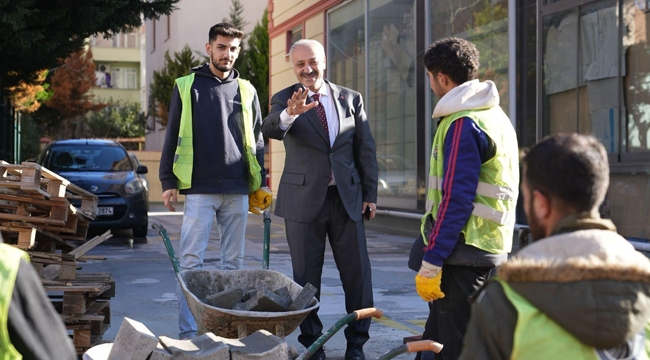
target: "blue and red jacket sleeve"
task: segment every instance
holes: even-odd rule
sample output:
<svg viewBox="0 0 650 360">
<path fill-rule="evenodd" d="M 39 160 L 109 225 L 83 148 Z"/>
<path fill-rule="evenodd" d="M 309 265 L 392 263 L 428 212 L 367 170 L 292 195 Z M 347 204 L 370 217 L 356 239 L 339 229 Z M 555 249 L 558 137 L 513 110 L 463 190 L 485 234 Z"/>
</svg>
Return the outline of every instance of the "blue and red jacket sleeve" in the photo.
<svg viewBox="0 0 650 360">
<path fill-rule="evenodd" d="M 445 259 L 447 259 L 457 243 L 461 231 L 467 222 L 473 210 L 473 202 L 475 198 L 481 166 L 484 156 L 488 151 L 489 143 L 488 137 L 476 124 L 471 118 L 464 117 L 452 122 L 446 136 L 444 146 L 444 170 L 442 182 L 442 197 L 439 207 L 436 221 L 431 231 L 423 260 L 437 266 L 442 266 Z"/>
</svg>

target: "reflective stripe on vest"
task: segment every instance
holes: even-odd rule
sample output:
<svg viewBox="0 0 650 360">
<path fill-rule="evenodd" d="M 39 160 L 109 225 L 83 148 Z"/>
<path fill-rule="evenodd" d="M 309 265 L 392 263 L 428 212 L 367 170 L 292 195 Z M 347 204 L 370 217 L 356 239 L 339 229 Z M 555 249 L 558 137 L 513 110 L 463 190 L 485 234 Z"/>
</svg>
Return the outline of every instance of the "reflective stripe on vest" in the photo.
<svg viewBox="0 0 650 360">
<path fill-rule="evenodd" d="M 179 78 L 175 81 L 179 91 L 182 105 L 177 146 L 175 153 L 173 167 L 173 171 L 178 180 L 178 190 L 191 188 L 191 183 L 193 167 L 193 142 L 192 119 L 192 107 L 191 90 L 195 75 L 193 72 L 192 74 Z M 238 79 L 238 86 L 241 98 L 244 139 L 244 158 L 247 163 L 249 170 L 248 182 L 250 192 L 259 189 L 261 182 L 261 168 L 256 157 L 256 146 L 255 135 L 253 129 L 253 115 L 254 87 L 246 80 L 242 79 Z"/>
<path fill-rule="evenodd" d="M 481 165 L 472 214 L 462 230 L 466 243 L 491 253 L 508 253 L 511 249 L 516 214 L 515 209 L 518 194 L 519 174 L 518 160 L 519 152 L 514 129 L 508 118 L 499 106 L 488 109 L 458 112 L 447 116 L 441 120 L 433 141 L 430 164 L 426 205 L 427 213 L 423 216 L 421 230 L 426 243 L 428 240 L 425 231 L 430 214 L 433 219 L 437 218 L 438 208 L 443 197 L 442 182 L 444 174 L 444 146 L 448 130 L 453 122 L 464 117 L 468 117 L 495 142 L 496 150 L 495 156 Z"/>
<path fill-rule="evenodd" d="M 501 186 L 490 184 L 483 182 L 479 182 L 476 191 L 477 195 L 479 195 L 500 200 L 513 201 L 517 201 L 517 192 L 510 188 L 505 186 Z M 506 225 L 511 221 L 510 217 L 515 215 L 511 212 L 498 211 L 484 204 L 473 202 L 474 208 L 472 214 L 479 217 L 492 221 L 500 225 Z M 428 188 L 440 190 L 442 189 L 442 178 L 435 176 L 429 176 Z M 427 208 L 431 208 L 433 201 L 428 199 L 427 200 Z"/>
<path fill-rule="evenodd" d="M 23 251 L 9 245 L 0 243 L 0 360 L 10 360 L 22 358 L 11 342 L 9 337 L 7 324 L 8 320 L 8 313 L 17 274 L 21 258 L 29 262 L 29 256 Z"/>
<path fill-rule="evenodd" d="M 608 355 L 606 350 L 599 350 L 581 342 L 545 314 L 539 310 L 502 280 L 497 278 L 496 280 L 502 285 L 505 295 L 515 308 L 517 312 L 517 321 L 513 337 L 513 343 L 511 359 L 524 360 L 549 359 L 594 360 L 613 358 Z M 639 345 L 627 359 L 648 359 L 647 350 L 643 348 L 643 342 L 639 341 Z"/>
</svg>

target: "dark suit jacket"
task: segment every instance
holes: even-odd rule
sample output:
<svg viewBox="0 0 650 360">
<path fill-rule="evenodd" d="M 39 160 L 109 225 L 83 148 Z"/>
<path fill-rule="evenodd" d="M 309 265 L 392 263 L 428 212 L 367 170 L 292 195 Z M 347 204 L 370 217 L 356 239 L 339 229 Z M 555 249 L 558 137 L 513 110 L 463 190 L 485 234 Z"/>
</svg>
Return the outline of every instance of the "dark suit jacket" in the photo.
<svg viewBox="0 0 650 360">
<path fill-rule="evenodd" d="M 285 167 L 280 181 L 275 210 L 275 214 L 288 220 L 303 222 L 311 222 L 316 218 L 322 208 L 327 192 L 331 167 L 344 206 L 351 219 L 358 222 L 362 217 L 362 202 L 376 203 L 378 178 L 375 143 L 370 131 L 363 105 L 361 94 L 348 88 L 338 86 L 326 81 L 330 87 L 333 102 L 337 111 L 340 128 L 333 146 L 331 147 L 315 108 L 299 116 L 287 130 L 280 130 L 280 114 L 287 106 L 287 101 L 302 85 L 296 84 L 278 92 L 271 99 L 272 108 L 268 116 L 263 120 L 262 133 L 269 138 L 283 141 L 286 149 Z"/>
</svg>

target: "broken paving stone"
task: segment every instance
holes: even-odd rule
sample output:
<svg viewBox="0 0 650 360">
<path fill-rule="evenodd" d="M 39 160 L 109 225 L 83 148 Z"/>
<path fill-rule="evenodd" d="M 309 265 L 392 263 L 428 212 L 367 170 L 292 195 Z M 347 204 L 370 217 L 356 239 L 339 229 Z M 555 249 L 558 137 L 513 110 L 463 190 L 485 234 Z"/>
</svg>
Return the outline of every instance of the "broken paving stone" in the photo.
<svg viewBox="0 0 650 360">
<path fill-rule="evenodd" d="M 205 303 L 212 306 L 227 309 L 232 309 L 235 304 L 239 303 L 244 295 L 244 290 L 241 288 L 230 288 L 207 297 Z"/>
<path fill-rule="evenodd" d="M 289 303 L 289 305 L 293 302 L 292 297 L 288 286 L 285 286 L 275 290 L 274 293 L 283 298 Z"/>
<path fill-rule="evenodd" d="M 266 287 L 263 287 L 258 289 L 254 297 L 243 303 L 239 303 L 234 305 L 233 309 L 238 310 L 249 311 L 272 312 L 282 312 L 287 310 L 287 308 L 291 303 L 285 299 L 282 298 Z"/>
<path fill-rule="evenodd" d="M 244 295 L 241 300 L 241 302 L 245 302 L 249 300 L 253 297 L 254 297 L 257 291 L 257 289 L 253 289 L 255 288 L 245 291 Z"/>
<path fill-rule="evenodd" d="M 229 347 L 218 337 L 212 333 L 207 333 L 189 340 L 179 340 L 160 335 L 159 339 L 164 349 L 171 353 L 174 360 L 230 360 L 230 354 Z"/>
<path fill-rule="evenodd" d="M 285 360 L 289 359 L 289 347 L 285 341 L 265 330 L 259 330 L 248 336 L 240 339 L 236 339 L 218 338 L 230 347 L 231 360 Z"/>
<path fill-rule="evenodd" d="M 125 316 L 118 331 L 114 342 L 107 359 L 110 360 L 139 360 L 146 359 L 157 346 L 158 340 L 154 334 L 142 323 L 129 318 Z"/>
<path fill-rule="evenodd" d="M 304 309 L 308 306 L 312 299 L 316 295 L 317 290 L 311 283 L 307 283 L 303 288 L 297 297 L 293 300 L 292 304 L 288 307 L 287 311 L 295 311 Z"/>
<path fill-rule="evenodd" d="M 167 351 L 162 345 L 160 342 L 154 350 L 150 356 L 147 360 L 172 360 L 173 358 L 172 354 Z"/>
</svg>

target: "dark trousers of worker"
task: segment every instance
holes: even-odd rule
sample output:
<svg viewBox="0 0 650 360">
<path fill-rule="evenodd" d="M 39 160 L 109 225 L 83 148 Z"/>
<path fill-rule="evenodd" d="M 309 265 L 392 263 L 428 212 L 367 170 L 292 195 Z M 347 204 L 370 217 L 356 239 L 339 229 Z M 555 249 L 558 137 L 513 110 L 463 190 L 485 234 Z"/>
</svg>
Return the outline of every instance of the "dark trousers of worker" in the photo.
<svg viewBox="0 0 650 360">
<path fill-rule="evenodd" d="M 327 234 L 344 291 L 346 311 L 350 313 L 356 310 L 373 306 L 373 298 L 371 278 L 371 268 L 368 254 L 363 220 L 352 221 L 346 211 L 335 186 L 329 186 L 325 201 L 319 214 L 314 221 L 307 223 L 285 220 L 287 238 L 292 261 L 294 281 L 302 286 L 310 283 L 319 290 L 315 295 L 320 302 L 321 279 Z M 322 334 L 323 326 L 315 309 L 305 319 L 300 325 L 301 333 L 297 340 L 307 348 Z M 369 339 L 370 318 L 350 323 L 344 331 L 348 346 L 359 348 Z"/>
<path fill-rule="evenodd" d="M 473 267 L 444 264 L 442 270 L 441 289 L 445 297 L 429 303 L 429 315 L 422 338 L 439 342 L 444 346 L 442 351 L 434 357 L 432 352 L 425 352 L 417 355 L 415 360 L 454 360 L 459 358 L 462 350 L 463 339 L 470 318 L 471 306 L 469 299 L 487 280 L 493 267 Z"/>
</svg>

